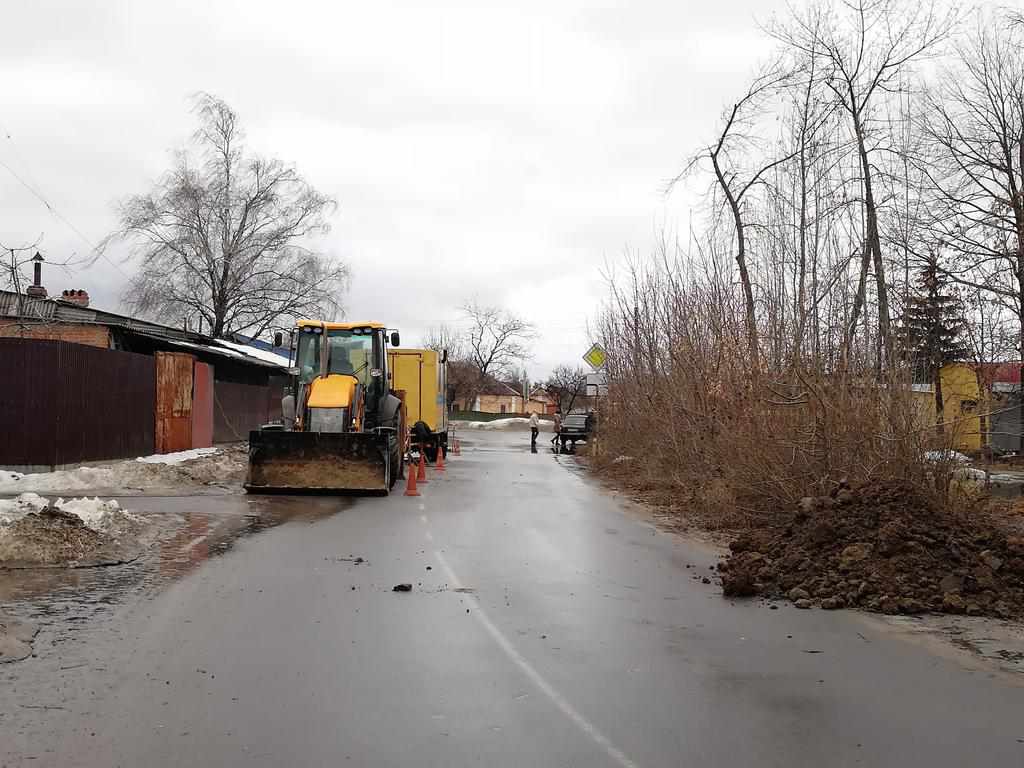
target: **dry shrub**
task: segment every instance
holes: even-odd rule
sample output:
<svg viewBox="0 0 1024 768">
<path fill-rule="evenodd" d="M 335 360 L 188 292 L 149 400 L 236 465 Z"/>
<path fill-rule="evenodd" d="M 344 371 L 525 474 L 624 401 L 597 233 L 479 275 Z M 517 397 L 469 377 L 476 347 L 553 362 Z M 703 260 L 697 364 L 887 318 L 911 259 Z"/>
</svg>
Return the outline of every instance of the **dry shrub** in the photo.
<svg viewBox="0 0 1024 768">
<path fill-rule="evenodd" d="M 789 508 L 802 497 L 826 495 L 845 481 L 851 485 L 882 480 L 909 484 L 943 502 L 950 468 L 925 461 L 923 452 L 934 447 L 934 433 L 924 426 L 914 403 L 910 383 L 898 370 L 882 374 L 854 361 L 839 365 L 809 355 L 797 344 L 773 345 L 783 352 L 770 359 L 759 353 L 756 364 L 747 344 L 742 308 L 732 290 L 709 283 L 680 282 L 671 270 L 663 268 L 631 273 L 628 291 L 617 287 L 601 321 L 601 340 L 608 351 L 609 396 L 601 403 L 601 452 L 591 460 L 599 471 L 617 475 L 633 487 L 660 494 L 703 515 L 712 526 L 742 527 Z"/>
</svg>

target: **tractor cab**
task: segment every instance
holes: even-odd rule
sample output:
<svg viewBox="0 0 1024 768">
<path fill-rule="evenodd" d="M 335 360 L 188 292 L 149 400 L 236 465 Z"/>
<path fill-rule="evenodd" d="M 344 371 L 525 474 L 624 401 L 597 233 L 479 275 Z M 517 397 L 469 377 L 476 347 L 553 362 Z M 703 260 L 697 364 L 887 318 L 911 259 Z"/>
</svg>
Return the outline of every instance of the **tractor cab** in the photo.
<svg viewBox="0 0 1024 768">
<path fill-rule="evenodd" d="M 389 338 L 384 327 L 376 323 L 345 324 L 310 321 L 300 321 L 297 328 L 297 337 L 294 376 L 289 393 L 294 404 L 294 428 L 301 431 L 332 432 L 372 429 L 381 423 L 380 403 L 388 396 L 389 382 L 387 350 L 388 340 L 395 346 L 399 341 L 397 332 L 391 333 Z"/>
</svg>

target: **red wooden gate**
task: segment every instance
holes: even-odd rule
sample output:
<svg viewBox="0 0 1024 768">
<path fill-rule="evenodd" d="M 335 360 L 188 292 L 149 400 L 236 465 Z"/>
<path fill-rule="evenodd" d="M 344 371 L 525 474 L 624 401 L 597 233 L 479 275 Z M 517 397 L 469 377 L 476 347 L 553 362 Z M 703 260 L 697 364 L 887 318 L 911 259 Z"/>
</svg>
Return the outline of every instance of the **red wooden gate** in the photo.
<svg viewBox="0 0 1024 768">
<path fill-rule="evenodd" d="M 181 353 L 156 352 L 156 402 L 155 449 L 157 453 L 168 453 L 192 449 L 193 373 L 195 359 L 192 355 Z"/>
</svg>

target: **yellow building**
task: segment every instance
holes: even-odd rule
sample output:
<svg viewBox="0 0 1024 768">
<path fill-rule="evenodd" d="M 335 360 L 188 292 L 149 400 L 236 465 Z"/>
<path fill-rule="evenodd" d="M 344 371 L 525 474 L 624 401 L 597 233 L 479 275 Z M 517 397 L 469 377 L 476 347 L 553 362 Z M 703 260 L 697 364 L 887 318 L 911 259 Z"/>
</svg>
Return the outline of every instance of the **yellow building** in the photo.
<svg viewBox="0 0 1024 768">
<path fill-rule="evenodd" d="M 522 396 L 513 392 L 488 392 L 478 396 L 473 410 L 483 413 L 502 414 L 522 414 L 524 410 L 523 400 Z"/>
<path fill-rule="evenodd" d="M 943 427 L 945 432 L 952 437 L 952 447 L 961 451 L 979 451 L 983 444 L 983 433 L 979 405 L 983 397 L 975 367 L 966 363 L 951 363 L 941 369 L 940 376 L 943 399 Z M 914 385 L 914 398 L 922 421 L 927 424 L 937 424 L 934 384 Z"/>
</svg>

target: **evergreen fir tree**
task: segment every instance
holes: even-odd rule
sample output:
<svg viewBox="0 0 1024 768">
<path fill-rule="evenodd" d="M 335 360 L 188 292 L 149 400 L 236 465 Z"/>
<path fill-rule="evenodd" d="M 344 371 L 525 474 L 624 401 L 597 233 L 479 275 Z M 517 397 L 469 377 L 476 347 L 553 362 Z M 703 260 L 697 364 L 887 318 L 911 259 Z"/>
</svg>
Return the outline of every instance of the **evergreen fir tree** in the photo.
<svg viewBox="0 0 1024 768">
<path fill-rule="evenodd" d="M 948 285 L 939 268 L 937 255 L 932 252 L 916 278 L 917 291 L 908 298 L 899 335 L 904 356 L 913 368 L 915 383 L 930 383 L 934 385 L 937 423 L 941 432 L 944 408 L 940 371 L 944 365 L 965 359 L 970 352 L 962 337 L 965 328 L 960 299 L 948 290 Z"/>
</svg>

